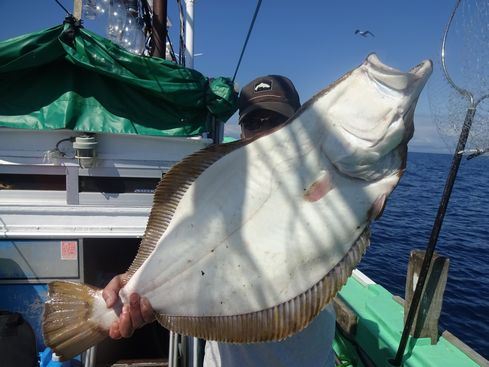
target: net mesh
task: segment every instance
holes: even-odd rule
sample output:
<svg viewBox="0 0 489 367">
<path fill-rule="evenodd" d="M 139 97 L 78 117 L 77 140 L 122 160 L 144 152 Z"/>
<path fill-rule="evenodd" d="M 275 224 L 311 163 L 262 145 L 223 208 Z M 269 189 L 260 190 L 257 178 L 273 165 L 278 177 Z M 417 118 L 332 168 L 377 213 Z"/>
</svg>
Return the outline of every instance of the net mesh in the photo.
<svg viewBox="0 0 489 367">
<path fill-rule="evenodd" d="M 455 86 L 450 84 L 443 71 L 441 58 L 435 62 L 433 75 L 428 87 L 428 98 L 433 119 L 440 135 L 448 149 L 452 152 L 456 145 L 469 107 L 475 107 L 476 110 L 464 153 L 469 155 L 478 152 L 483 152 L 489 148 L 489 98 L 486 98 L 489 90 L 489 2 L 485 0 L 471 0 L 469 1 L 461 1 L 456 10 L 447 31 L 444 54 L 445 66 L 449 77 Z"/>
</svg>

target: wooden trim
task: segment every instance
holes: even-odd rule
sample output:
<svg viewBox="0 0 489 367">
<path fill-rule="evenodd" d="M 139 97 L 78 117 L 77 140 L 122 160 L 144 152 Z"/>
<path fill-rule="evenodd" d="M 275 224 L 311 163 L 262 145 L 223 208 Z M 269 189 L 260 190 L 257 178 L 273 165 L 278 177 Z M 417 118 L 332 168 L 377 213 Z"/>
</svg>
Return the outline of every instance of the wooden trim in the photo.
<svg viewBox="0 0 489 367">
<path fill-rule="evenodd" d="M 475 351 L 470 347 L 448 331 L 447 330 L 442 333 L 442 337 L 448 341 L 455 346 L 467 356 L 480 366 L 489 367 L 489 361 Z"/>
<path fill-rule="evenodd" d="M 341 328 L 342 332 L 349 338 L 353 338 L 356 333 L 356 329 L 358 324 L 358 317 L 350 307 L 342 300 L 339 297 L 335 297 L 332 302 L 336 313 L 336 321 L 337 327 Z"/>
<path fill-rule="evenodd" d="M 77 19 L 79 20 L 81 19 L 82 11 L 82 0 L 74 0 L 73 12 L 73 16 Z"/>
<path fill-rule="evenodd" d="M 419 338 L 431 338 L 431 343 L 436 344 L 439 337 L 439 321 L 448 274 L 449 259 L 434 253 L 429 270 L 426 281 L 410 335 Z M 406 288 L 404 309 L 405 321 L 410 307 L 421 269 L 423 263 L 425 251 L 421 250 L 413 250 L 410 255 L 406 284 Z"/>
</svg>

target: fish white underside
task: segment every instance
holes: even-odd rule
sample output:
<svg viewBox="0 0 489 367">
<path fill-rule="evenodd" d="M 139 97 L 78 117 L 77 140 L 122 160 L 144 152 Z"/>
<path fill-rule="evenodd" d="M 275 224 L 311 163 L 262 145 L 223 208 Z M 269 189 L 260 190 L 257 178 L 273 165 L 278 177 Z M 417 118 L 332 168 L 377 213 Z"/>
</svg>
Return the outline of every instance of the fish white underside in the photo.
<svg viewBox="0 0 489 367">
<path fill-rule="evenodd" d="M 328 104 L 315 103 L 292 123 L 279 130 L 225 156 L 204 171 L 190 187 L 181 200 L 171 222 L 157 246 L 165 246 L 154 252 L 128 282 L 123 293 L 135 291 L 149 299 L 154 309 L 163 314 L 193 316 L 221 316 L 255 312 L 287 301 L 310 288 L 327 274 L 344 256 L 369 223 L 368 213 L 374 201 L 383 194 L 388 195 L 399 181 L 398 170 L 402 159 L 394 153 L 387 177 L 371 182 L 343 175 L 331 163 L 323 148 L 330 142 L 327 135 L 336 123 L 325 119 L 330 109 Z M 304 192 L 322 172 L 326 172 L 334 187 L 320 200 L 313 202 L 304 200 Z M 389 149 L 395 148 L 402 137 L 397 137 Z M 350 148 L 346 139 L 341 151 L 346 151 Z M 339 96 L 333 95 L 332 101 L 342 98 L 339 90 Z"/>
<path fill-rule="evenodd" d="M 285 126 L 226 155 L 207 168 L 190 186 L 179 202 L 172 219 L 153 252 L 133 275 L 121 293 L 123 299 L 133 291 L 148 297 L 155 310 L 161 314 L 176 316 L 225 316 L 256 312 L 286 302 L 310 289 L 341 261 L 371 221 L 371 208 L 377 199 L 388 196 L 398 182 L 405 157 L 405 144 L 412 133 L 412 109 L 431 69 L 430 62 L 423 62 L 410 73 L 401 73 L 380 63 L 372 54 L 363 65 L 348 74 L 329 89 L 314 98 Z M 327 176 L 330 190 L 316 202 L 305 200 L 304 195 L 318 177 Z"/>
</svg>

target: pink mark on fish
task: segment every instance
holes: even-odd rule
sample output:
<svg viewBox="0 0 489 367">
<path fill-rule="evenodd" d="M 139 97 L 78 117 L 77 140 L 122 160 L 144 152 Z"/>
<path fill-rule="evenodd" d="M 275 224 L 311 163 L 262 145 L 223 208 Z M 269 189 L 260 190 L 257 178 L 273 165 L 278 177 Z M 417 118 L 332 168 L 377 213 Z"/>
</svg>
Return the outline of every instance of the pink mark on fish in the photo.
<svg viewBox="0 0 489 367">
<path fill-rule="evenodd" d="M 333 184 L 330 177 L 326 171 L 322 170 L 320 174 L 316 180 L 307 188 L 304 194 L 304 198 L 306 201 L 313 202 L 320 200 L 323 197 L 333 188 Z"/>
</svg>

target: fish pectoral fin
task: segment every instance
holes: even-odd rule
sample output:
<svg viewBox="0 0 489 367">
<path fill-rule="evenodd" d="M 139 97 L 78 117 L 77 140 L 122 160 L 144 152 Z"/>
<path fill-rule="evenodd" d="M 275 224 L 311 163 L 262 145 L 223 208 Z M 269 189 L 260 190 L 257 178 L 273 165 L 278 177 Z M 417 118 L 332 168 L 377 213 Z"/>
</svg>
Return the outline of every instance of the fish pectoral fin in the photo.
<svg viewBox="0 0 489 367">
<path fill-rule="evenodd" d="M 306 201 L 313 202 L 320 200 L 323 197 L 333 188 L 333 183 L 331 177 L 327 171 L 321 170 L 316 178 L 309 186 L 305 191 L 303 196 Z"/>
</svg>

